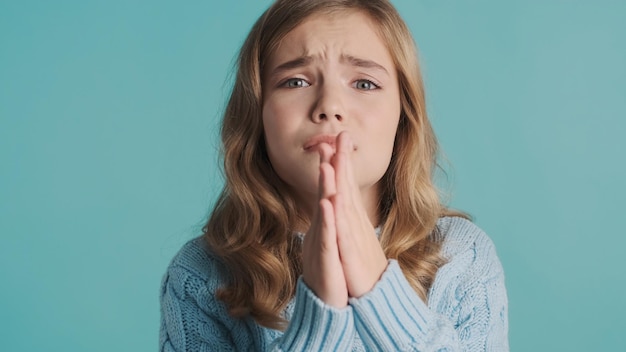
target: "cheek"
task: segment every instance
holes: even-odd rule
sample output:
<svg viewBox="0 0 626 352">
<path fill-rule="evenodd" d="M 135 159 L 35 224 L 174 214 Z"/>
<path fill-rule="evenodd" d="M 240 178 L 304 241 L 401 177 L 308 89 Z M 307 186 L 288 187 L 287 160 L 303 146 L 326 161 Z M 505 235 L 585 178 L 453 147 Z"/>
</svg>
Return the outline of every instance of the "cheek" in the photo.
<svg viewBox="0 0 626 352">
<path fill-rule="evenodd" d="M 385 171 L 389 164 L 393 150 L 396 135 L 399 121 L 400 111 L 399 105 L 388 104 L 380 104 L 375 108 L 370 111 L 367 121 L 364 121 L 364 127 L 366 131 L 363 142 L 365 143 L 363 151 L 371 156 L 372 164 L 376 163 L 376 168 L 383 172 Z"/>
<path fill-rule="evenodd" d="M 389 100 L 383 100 L 375 104 L 362 107 L 362 112 L 365 118 L 362 122 L 362 127 L 366 132 L 368 138 L 367 142 L 375 144 L 378 148 L 382 148 L 389 151 L 393 146 L 394 141 L 400 117 L 400 108 L 399 104 L 390 103 Z"/>
<path fill-rule="evenodd" d="M 264 103 L 262 111 L 262 121 L 264 133 L 266 137 L 266 141 L 272 139 L 274 133 L 277 128 L 278 115 L 276 107 L 271 103 Z"/>
<path fill-rule="evenodd" d="M 266 146 L 270 155 L 270 157 L 274 155 L 277 150 L 280 150 L 281 146 L 281 142 L 284 142 L 285 138 L 284 137 L 285 133 L 284 129 L 285 127 L 283 122 L 282 124 L 281 116 L 271 109 L 264 109 L 263 116 L 263 127 L 265 139 Z"/>
<path fill-rule="evenodd" d="M 297 114 L 294 108 L 293 104 L 286 104 L 283 102 L 269 101 L 264 104 L 262 115 L 263 126 L 266 137 L 279 138 L 285 138 L 289 133 L 295 129 L 296 125 L 296 119 L 294 118 Z"/>
<path fill-rule="evenodd" d="M 291 156 L 286 151 L 293 150 L 297 143 L 296 137 L 298 126 L 296 119 L 293 118 L 294 114 L 293 108 L 286 104 L 278 104 L 272 100 L 264 104 L 262 114 L 263 129 L 265 138 L 265 143 L 270 161 L 278 173 L 287 163 Z"/>
</svg>

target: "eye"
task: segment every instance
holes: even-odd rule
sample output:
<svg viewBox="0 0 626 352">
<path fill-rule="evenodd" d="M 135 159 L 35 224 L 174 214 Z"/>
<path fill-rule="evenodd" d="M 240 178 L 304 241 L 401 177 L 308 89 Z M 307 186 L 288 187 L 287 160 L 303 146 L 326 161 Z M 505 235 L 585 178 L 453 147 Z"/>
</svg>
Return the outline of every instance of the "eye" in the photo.
<svg viewBox="0 0 626 352">
<path fill-rule="evenodd" d="M 291 78 L 287 80 L 282 84 L 283 87 L 292 88 L 298 88 L 307 87 L 311 85 L 305 80 L 301 78 Z"/>
<path fill-rule="evenodd" d="M 370 80 L 360 79 L 362 80 L 357 80 L 355 83 L 355 87 L 360 90 L 372 90 L 380 88 L 380 87 L 371 81 Z"/>
</svg>

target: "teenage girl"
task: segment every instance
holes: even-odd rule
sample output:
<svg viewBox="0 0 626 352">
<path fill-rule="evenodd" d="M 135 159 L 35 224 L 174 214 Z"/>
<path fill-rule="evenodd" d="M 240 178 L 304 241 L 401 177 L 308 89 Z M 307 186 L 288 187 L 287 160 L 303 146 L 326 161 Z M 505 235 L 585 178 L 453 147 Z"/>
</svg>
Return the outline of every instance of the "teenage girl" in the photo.
<svg viewBox="0 0 626 352">
<path fill-rule="evenodd" d="M 174 258 L 162 282 L 160 351 L 508 351 L 507 301 L 502 268 L 490 239 L 470 221 L 442 205 L 432 179 L 437 163 L 437 143 L 426 114 L 425 97 L 416 51 L 411 34 L 393 6 L 386 0 L 277 0 L 255 23 L 240 52 L 236 80 L 223 118 L 222 134 L 225 187 L 201 236 L 187 243 Z"/>
</svg>

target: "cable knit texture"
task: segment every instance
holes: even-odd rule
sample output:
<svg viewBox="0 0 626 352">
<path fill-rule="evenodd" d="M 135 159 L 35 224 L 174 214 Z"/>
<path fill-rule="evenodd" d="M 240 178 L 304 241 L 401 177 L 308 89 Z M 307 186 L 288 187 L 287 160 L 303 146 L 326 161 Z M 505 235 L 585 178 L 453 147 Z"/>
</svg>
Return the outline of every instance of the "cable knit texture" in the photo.
<svg viewBox="0 0 626 352">
<path fill-rule="evenodd" d="M 224 283 L 227 272 L 206 246 L 201 237 L 189 241 L 173 259 L 163 279 L 160 294 L 161 308 L 160 351 L 170 352 L 195 351 L 436 351 L 440 352 L 465 351 L 508 351 L 508 331 L 507 302 L 503 270 L 492 242 L 476 225 L 462 218 L 448 217 L 439 220 L 438 224 L 443 240 L 442 253 L 449 262 L 440 268 L 428 296 L 428 304 L 424 303 L 410 286 L 395 260 L 389 260 L 389 265 L 379 281 L 370 292 L 358 298 L 350 298 L 347 308 L 337 309 L 325 304 L 299 279 L 295 295 L 283 313 L 290 323 L 284 332 L 261 327 L 251 319 L 235 319 L 230 317 L 224 304 L 215 298 L 215 292 Z"/>
</svg>

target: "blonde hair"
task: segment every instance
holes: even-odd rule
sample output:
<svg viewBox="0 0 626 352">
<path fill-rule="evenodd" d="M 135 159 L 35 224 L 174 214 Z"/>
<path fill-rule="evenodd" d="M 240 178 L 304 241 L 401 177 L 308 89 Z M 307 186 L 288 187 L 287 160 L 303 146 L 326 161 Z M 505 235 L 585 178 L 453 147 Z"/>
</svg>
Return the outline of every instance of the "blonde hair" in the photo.
<svg viewBox="0 0 626 352">
<path fill-rule="evenodd" d="M 263 133 L 262 116 L 263 88 L 261 83 L 265 62 L 283 37 L 306 18 L 314 14 L 329 14 L 341 11 L 363 11 L 377 24 L 381 38 L 387 45 L 397 70 L 401 97 L 401 115 L 390 165 L 381 182 L 380 216 L 382 228 L 380 242 L 387 257 L 397 259 L 408 281 L 424 301 L 439 267 L 443 264 L 436 225 L 438 218 L 452 213 L 442 206 L 432 177 L 437 166 L 437 141 L 426 114 L 424 90 L 418 62 L 416 48 L 409 30 L 393 6 L 387 0 L 277 0 L 256 22 L 243 45 L 238 58 L 238 69 L 231 95 L 225 111 L 221 133 L 223 148 L 225 186 L 203 231 L 210 248 L 229 271 L 229 280 L 216 296 L 225 303 L 232 317 L 252 317 L 258 324 L 275 329 L 284 328 L 286 323 L 281 313 L 294 295 L 297 279 L 301 273 L 300 243 L 293 234 L 293 227 L 303 219 L 294 199 L 269 162 Z"/>
</svg>

